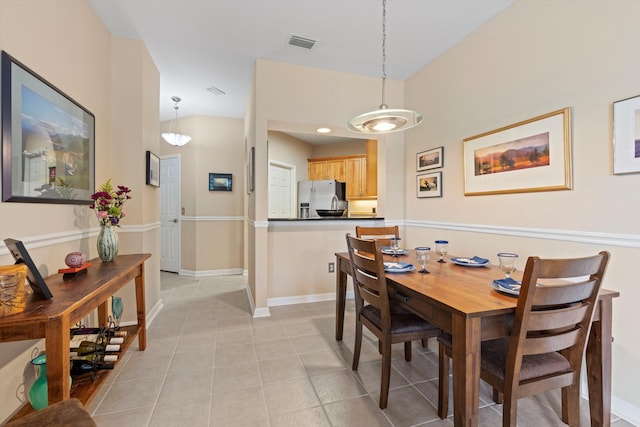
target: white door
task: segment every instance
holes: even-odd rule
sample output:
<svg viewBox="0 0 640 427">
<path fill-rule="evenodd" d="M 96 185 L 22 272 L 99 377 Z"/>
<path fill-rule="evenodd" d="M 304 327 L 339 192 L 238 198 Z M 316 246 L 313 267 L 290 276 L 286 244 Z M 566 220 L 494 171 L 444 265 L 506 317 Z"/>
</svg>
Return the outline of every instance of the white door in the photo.
<svg viewBox="0 0 640 427">
<path fill-rule="evenodd" d="M 160 244 L 161 250 L 160 269 L 164 271 L 173 272 L 179 272 L 180 266 L 180 169 L 180 158 L 176 156 L 171 157 L 161 158 L 160 163 L 160 171 L 161 211 L 160 215 L 161 227 Z"/>
<path fill-rule="evenodd" d="M 295 167 L 293 166 L 271 162 L 269 166 L 269 188 L 268 192 L 269 198 L 269 218 L 288 218 L 297 217 L 295 206 L 295 194 L 293 190 L 295 181 Z"/>
</svg>

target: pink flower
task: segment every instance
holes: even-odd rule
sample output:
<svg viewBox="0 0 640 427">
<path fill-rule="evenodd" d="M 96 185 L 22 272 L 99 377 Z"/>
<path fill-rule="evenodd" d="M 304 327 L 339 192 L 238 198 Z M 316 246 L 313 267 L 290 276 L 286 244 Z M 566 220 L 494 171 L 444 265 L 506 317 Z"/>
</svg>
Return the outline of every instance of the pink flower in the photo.
<svg viewBox="0 0 640 427">
<path fill-rule="evenodd" d="M 100 219 L 103 219 L 107 217 L 108 216 L 108 212 L 106 211 L 98 211 L 97 214 Z"/>
</svg>

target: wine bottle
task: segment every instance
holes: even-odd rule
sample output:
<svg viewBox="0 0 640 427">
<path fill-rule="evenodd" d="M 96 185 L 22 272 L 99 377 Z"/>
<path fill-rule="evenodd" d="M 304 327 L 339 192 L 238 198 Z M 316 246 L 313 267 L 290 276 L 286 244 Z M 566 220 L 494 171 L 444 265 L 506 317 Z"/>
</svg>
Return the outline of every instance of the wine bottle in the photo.
<svg viewBox="0 0 640 427">
<path fill-rule="evenodd" d="M 105 344 L 88 341 L 81 341 L 79 346 L 72 349 L 72 353 L 76 353 L 77 355 L 81 355 L 90 354 L 96 352 L 120 352 L 120 345 L 116 344 Z"/>
<path fill-rule="evenodd" d="M 92 363 L 87 361 L 81 360 L 72 360 L 71 362 L 70 371 L 71 375 L 79 375 L 91 372 L 95 369 L 97 370 L 108 369 L 113 369 L 115 364 L 109 363 Z"/>
<path fill-rule="evenodd" d="M 90 362 L 111 362 L 109 363 L 117 362 L 119 356 L 115 354 L 106 354 L 98 356 L 96 353 L 85 355 L 71 355 L 71 360 L 78 360 Z"/>
</svg>

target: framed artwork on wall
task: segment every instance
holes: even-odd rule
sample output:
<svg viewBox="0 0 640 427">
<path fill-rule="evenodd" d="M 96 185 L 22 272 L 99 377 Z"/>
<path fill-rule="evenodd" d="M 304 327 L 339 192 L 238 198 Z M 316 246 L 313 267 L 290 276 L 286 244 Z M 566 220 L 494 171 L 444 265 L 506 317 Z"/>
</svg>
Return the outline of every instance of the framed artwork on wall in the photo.
<svg viewBox="0 0 640 427">
<path fill-rule="evenodd" d="M 475 136 L 463 140 L 464 182 L 464 192 L 466 196 L 475 195 L 567 190 L 572 188 L 571 126 L 571 109 L 568 107 L 563 109 Z"/>
<path fill-rule="evenodd" d="M 232 191 L 232 174 L 222 173 L 209 173 L 209 191 Z"/>
<path fill-rule="evenodd" d="M 95 187 L 95 118 L 93 114 L 3 50 L 1 55 L 2 93 L 2 200 L 6 202 L 29 202 L 75 204 L 90 204 Z"/>
<path fill-rule="evenodd" d="M 613 105 L 613 134 L 614 138 L 613 151 L 613 168 L 614 174 L 623 174 L 640 172 L 640 95 L 630 98 L 614 102 Z"/>
<path fill-rule="evenodd" d="M 432 169 L 443 168 L 443 147 L 439 147 L 433 149 L 421 152 L 416 155 L 417 169 L 418 172 Z"/>
<path fill-rule="evenodd" d="M 160 186 L 160 158 L 150 151 L 146 151 L 146 184 L 156 187 Z"/>
<path fill-rule="evenodd" d="M 255 187 L 255 147 L 251 147 L 249 153 L 247 171 L 247 193 L 250 194 L 254 191 Z"/>
<path fill-rule="evenodd" d="M 417 198 L 425 198 L 442 197 L 442 172 L 433 172 L 425 174 L 418 175 L 416 184 L 417 190 Z"/>
</svg>

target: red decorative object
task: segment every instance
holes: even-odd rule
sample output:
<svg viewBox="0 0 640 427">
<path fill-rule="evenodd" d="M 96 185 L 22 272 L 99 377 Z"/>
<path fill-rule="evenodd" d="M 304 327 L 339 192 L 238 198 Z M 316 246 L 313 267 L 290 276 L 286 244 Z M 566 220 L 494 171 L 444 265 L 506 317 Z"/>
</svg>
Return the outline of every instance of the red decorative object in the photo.
<svg viewBox="0 0 640 427">
<path fill-rule="evenodd" d="M 77 268 L 83 266 L 86 262 L 86 256 L 81 252 L 72 252 L 68 254 L 67 254 L 65 258 L 65 263 L 68 267 L 73 268 Z"/>
<path fill-rule="evenodd" d="M 87 262 L 78 267 L 72 267 L 64 269 L 59 269 L 57 272 L 66 276 L 73 276 L 81 274 L 86 272 L 88 268 L 92 266 L 92 262 Z"/>
</svg>

